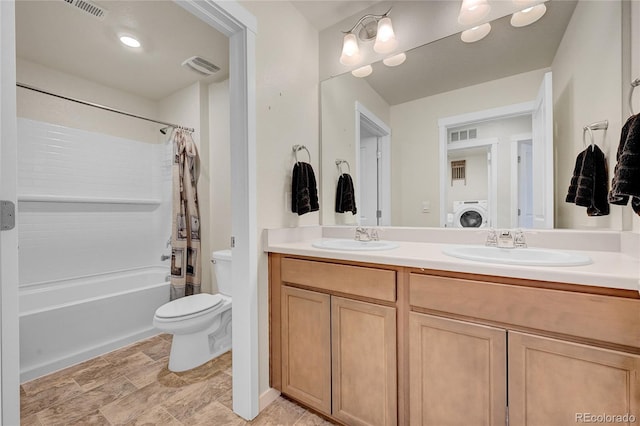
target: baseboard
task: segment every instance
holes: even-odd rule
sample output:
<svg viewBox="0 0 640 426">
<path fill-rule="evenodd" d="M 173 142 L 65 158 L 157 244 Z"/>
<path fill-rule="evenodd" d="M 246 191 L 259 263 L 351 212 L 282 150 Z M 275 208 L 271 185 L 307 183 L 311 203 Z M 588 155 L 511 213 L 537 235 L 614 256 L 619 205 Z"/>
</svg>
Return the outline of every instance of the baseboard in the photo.
<svg viewBox="0 0 640 426">
<path fill-rule="evenodd" d="M 259 411 L 262 411 L 264 409 L 277 399 L 280 395 L 280 391 L 273 388 L 269 388 L 269 389 L 261 394 L 259 398 Z"/>
<path fill-rule="evenodd" d="M 20 374 L 20 382 L 23 383 L 71 366 L 110 352 L 149 337 L 159 334 L 159 332 L 156 328 L 153 327 L 98 345 L 85 348 L 82 350 L 47 362 L 21 369 Z"/>
</svg>

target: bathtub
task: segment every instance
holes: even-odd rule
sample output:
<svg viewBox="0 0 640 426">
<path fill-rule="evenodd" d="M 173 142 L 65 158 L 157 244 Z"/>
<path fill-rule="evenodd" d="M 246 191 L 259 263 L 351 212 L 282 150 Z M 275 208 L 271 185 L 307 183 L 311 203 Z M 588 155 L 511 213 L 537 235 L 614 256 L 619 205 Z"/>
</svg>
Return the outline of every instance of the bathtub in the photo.
<svg viewBox="0 0 640 426">
<path fill-rule="evenodd" d="M 33 285 L 21 288 L 19 294 L 20 366 L 21 383 L 108 352 L 158 333 L 152 324 L 154 312 L 161 305 L 169 300 L 169 283 L 165 280 L 170 269 L 162 267 L 149 267 L 95 276 Z"/>
</svg>

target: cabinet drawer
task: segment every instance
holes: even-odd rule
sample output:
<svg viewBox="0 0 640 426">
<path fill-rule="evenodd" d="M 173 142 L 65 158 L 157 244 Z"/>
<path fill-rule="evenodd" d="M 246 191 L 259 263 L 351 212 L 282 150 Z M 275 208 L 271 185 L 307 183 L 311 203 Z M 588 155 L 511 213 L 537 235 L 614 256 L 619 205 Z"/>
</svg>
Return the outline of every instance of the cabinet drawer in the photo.
<svg viewBox="0 0 640 426">
<path fill-rule="evenodd" d="M 556 290 L 492 283 L 411 273 L 410 278 L 410 303 L 412 307 L 422 308 L 508 324 L 634 347 L 640 347 L 640 301 L 634 299 Z"/>
<path fill-rule="evenodd" d="M 284 283 L 298 284 L 328 291 L 382 300 L 392 302 L 396 301 L 396 271 L 364 267 L 335 264 L 288 258 L 283 258 L 281 264 L 281 278 Z"/>
</svg>

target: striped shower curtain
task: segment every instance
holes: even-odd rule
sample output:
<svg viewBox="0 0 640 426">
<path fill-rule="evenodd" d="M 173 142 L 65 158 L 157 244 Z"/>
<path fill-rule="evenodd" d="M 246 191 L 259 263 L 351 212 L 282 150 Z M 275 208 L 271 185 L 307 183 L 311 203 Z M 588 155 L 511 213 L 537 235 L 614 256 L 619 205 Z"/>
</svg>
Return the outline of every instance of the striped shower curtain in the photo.
<svg viewBox="0 0 640 426">
<path fill-rule="evenodd" d="M 171 242 L 172 246 L 170 299 L 172 300 L 189 295 L 201 293 L 201 258 L 200 223 L 196 184 L 197 180 L 196 171 L 198 158 L 196 146 L 190 132 L 179 129 L 175 129 L 173 139 L 173 155 L 172 178 L 173 192 L 172 207 L 172 233 Z"/>
</svg>

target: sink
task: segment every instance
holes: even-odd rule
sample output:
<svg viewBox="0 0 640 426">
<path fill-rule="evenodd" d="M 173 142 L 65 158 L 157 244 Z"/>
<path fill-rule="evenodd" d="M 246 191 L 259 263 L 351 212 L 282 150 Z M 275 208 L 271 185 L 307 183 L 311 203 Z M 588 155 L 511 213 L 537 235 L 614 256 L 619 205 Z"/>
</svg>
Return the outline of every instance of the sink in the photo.
<svg viewBox="0 0 640 426">
<path fill-rule="evenodd" d="M 363 241 L 344 239 L 324 239 L 312 242 L 312 246 L 316 248 L 335 250 L 362 251 L 390 250 L 399 247 L 397 243 L 389 241 Z"/>
<path fill-rule="evenodd" d="M 474 245 L 459 245 L 446 247 L 442 252 L 447 255 L 463 259 L 490 263 L 494 263 L 529 266 L 577 266 L 591 264 L 592 262 L 591 258 L 583 254 L 568 251 L 538 248 L 502 248 Z"/>
</svg>

